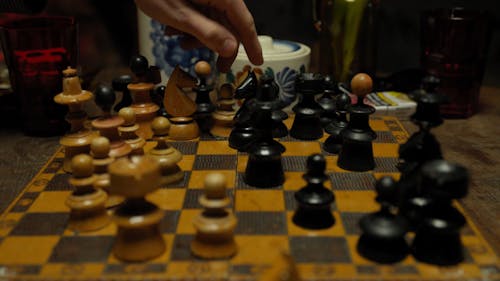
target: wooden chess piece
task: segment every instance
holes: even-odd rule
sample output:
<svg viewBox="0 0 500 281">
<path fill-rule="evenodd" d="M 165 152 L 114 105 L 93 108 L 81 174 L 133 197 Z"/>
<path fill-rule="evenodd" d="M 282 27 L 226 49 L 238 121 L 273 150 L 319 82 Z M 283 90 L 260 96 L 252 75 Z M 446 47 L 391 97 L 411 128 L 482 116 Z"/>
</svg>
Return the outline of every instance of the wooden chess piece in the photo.
<svg viewBox="0 0 500 281">
<path fill-rule="evenodd" d="M 94 173 L 96 179 L 94 183 L 94 187 L 104 190 L 108 194 L 108 198 L 106 204 L 106 208 L 117 206 L 125 200 L 121 197 L 116 195 L 109 195 L 109 190 L 110 182 L 109 178 L 108 167 L 115 159 L 109 156 L 110 147 L 110 143 L 108 139 L 100 136 L 93 139 L 91 143 L 91 151 L 90 155 L 93 157 Z"/>
<path fill-rule="evenodd" d="M 230 200 L 227 196 L 226 191 L 226 187 L 227 183 L 224 175 L 217 173 L 213 173 L 206 176 L 204 185 L 205 193 L 199 197 L 199 203 L 204 207 L 204 211 L 199 214 L 193 221 L 196 231 L 196 235 L 191 244 L 191 250 L 194 255 L 201 258 L 211 259 L 231 258 L 237 251 L 237 246 L 234 239 L 234 230 L 237 224 L 237 220 L 233 214 L 226 207 L 230 204 Z"/>
<path fill-rule="evenodd" d="M 368 74 L 360 73 L 353 77 L 351 84 L 353 94 L 357 96 L 357 100 L 356 104 L 348 107 L 349 117 L 349 121 L 346 128 L 342 130 L 342 147 L 340 151 L 337 163 L 340 168 L 351 171 L 364 171 L 373 170 L 375 167 L 372 142 L 378 136 L 371 128 L 369 124 L 369 116 L 375 112 L 375 108 L 364 103 L 365 96 L 371 92 L 373 84 L 371 77 Z"/>
<path fill-rule="evenodd" d="M 165 185 L 177 182 L 184 178 L 184 173 L 177 164 L 182 160 L 182 154 L 176 149 L 167 143 L 170 127 L 170 123 L 167 118 L 159 116 L 155 118 L 152 123 L 153 139 L 158 144 L 147 153 L 159 162 L 160 166 L 161 174 L 162 175 L 161 184 Z"/>
<path fill-rule="evenodd" d="M 146 140 L 148 140 L 152 137 L 151 124 L 152 120 L 156 117 L 160 107 L 153 102 L 150 94 L 154 89 L 156 84 L 160 82 L 162 78 L 159 78 L 159 70 L 154 66 L 149 66 L 149 62 L 144 56 L 136 55 L 131 58 L 129 64 L 130 68 L 134 75 L 133 82 L 128 84 L 127 87 L 132 97 L 132 103 L 130 106 L 134 111 L 136 115 L 136 122 L 140 128 L 137 131 L 137 135 Z"/>
<path fill-rule="evenodd" d="M 199 79 L 198 84 L 193 89 L 196 94 L 195 102 L 197 107 L 194 117 L 199 126 L 199 127 L 202 132 L 209 132 L 213 124 L 212 114 L 215 110 L 215 107 L 210 98 L 210 93 L 213 89 L 212 86 L 207 84 L 207 79 L 211 73 L 211 67 L 209 63 L 205 61 L 200 61 L 195 64 L 194 69 L 196 74 Z"/>
<path fill-rule="evenodd" d="M 136 134 L 144 139 L 151 139 L 152 136 L 151 125 L 152 120 L 156 117 L 159 109 L 159 106 L 152 102 L 150 95 L 150 91 L 154 90 L 154 84 L 150 83 L 130 83 L 127 87 L 131 94 L 133 98 L 133 102 L 130 106 L 135 113 L 136 117 L 136 122 L 139 127 Z"/>
<path fill-rule="evenodd" d="M 101 109 L 104 115 L 92 121 L 92 126 L 99 131 L 100 135 L 106 137 L 110 142 L 110 148 L 109 157 L 116 158 L 125 157 L 129 155 L 132 150 L 131 146 L 119 137 L 118 127 L 124 124 L 124 119 L 119 116 L 111 116 L 111 108 L 115 101 L 116 96 L 113 90 L 109 87 L 101 85 L 97 87 L 95 94 L 95 99 L 96 103 Z"/>
<path fill-rule="evenodd" d="M 212 117 L 214 121 L 212 128 L 211 127 L 210 132 L 213 136 L 222 137 L 229 137 L 234 123 L 234 118 L 237 112 L 233 109 L 236 102 L 233 97 L 234 93 L 234 89 L 232 85 L 228 83 L 221 85 L 219 92 L 220 96 L 217 102 L 217 109 L 212 113 Z"/>
<path fill-rule="evenodd" d="M 110 218 L 107 214 L 105 206 L 107 195 L 103 190 L 94 188 L 93 184 L 97 177 L 93 175 L 94 169 L 92 161 L 92 157 L 86 154 L 79 154 L 72 159 L 71 163 L 73 174 L 70 179 L 70 183 L 75 189 L 66 200 L 66 205 L 70 208 L 69 229 L 79 232 L 83 232 L 94 231 L 102 228 L 109 224 Z"/>
<path fill-rule="evenodd" d="M 169 132 L 170 139 L 177 140 L 190 140 L 198 138 L 200 134 L 200 130 L 198 125 L 194 120 L 192 116 L 196 111 L 197 107 L 195 103 L 182 91 L 182 88 L 193 88 L 196 84 L 196 80 L 187 73 L 178 67 L 176 67 L 172 73 L 165 89 L 164 104 L 166 112 L 172 117 L 169 119 L 171 123 L 170 134 Z"/>
<path fill-rule="evenodd" d="M 118 227 L 116 239 L 113 248 L 113 252 L 116 257 L 121 260 L 135 262 L 145 261 L 156 257 L 162 254 L 167 248 L 160 231 L 160 222 L 163 217 L 163 211 L 153 204 L 145 199 L 145 196 L 159 188 L 161 176 L 158 162 L 149 156 L 132 156 L 132 157 L 118 159 L 109 166 L 110 182 L 110 194 L 123 196 L 127 199 L 114 212 L 113 219 Z"/>
<path fill-rule="evenodd" d="M 119 110 L 118 115 L 124 119 L 124 123 L 118 127 L 118 129 L 123 140 L 131 146 L 132 150 L 130 155 L 144 155 L 144 150 L 143 148 L 146 142 L 142 137 L 138 135 L 139 126 L 136 122 L 136 115 L 134 110 L 130 107 L 125 107 Z"/>
<path fill-rule="evenodd" d="M 97 133 L 85 128 L 84 123 L 87 119 L 87 115 L 83 109 L 83 104 L 93 98 L 93 94 L 87 90 L 82 90 L 79 78 L 76 69 L 69 67 L 63 71 L 63 91 L 54 97 L 54 101 L 59 104 L 67 105 L 69 109 L 66 118 L 67 122 L 71 125 L 69 132 L 61 138 L 60 143 L 64 148 L 65 158 L 64 156 L 63 169 L 67 172 L 71 172 L 71 159 L 76 155 L 84 153 L 89 153 L 90 149 L 90 143 Z"/>
</svg>

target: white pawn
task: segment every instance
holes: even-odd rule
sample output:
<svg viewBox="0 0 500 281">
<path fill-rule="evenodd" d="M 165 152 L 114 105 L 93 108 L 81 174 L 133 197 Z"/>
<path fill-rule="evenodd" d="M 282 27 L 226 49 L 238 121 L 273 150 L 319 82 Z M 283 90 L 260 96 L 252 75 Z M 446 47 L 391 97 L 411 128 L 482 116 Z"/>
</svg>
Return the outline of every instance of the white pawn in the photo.
<svg viewBox="0 0 500 281">
<path fill-rule="evenodd" d="M 191 244 L 191 250 L 194 255 L 201 258 L 210 259 L 231 258 L 237 251 L 237 246 L 234 239 L 234 230 L 237 224 L 237 220 L 230 210 L 225 208 L 230 204 L 230 200 L 226 194 L 226 188 L 227 184 L 225 176 L 219 173 L 211 173 L 205 178 L 204 187 L 205 194 L 199 197 L 199 202 L 205 209 L 194 219 L 193 223 L 196 230 L 196 235 Z"/>
<path fill-rule="evenodd" d="M 110 223 L 110 218 L 107 214 L 105 207 L 105 203 L 107 199 L 107 195 L 103 190 L 94 188 L 93 185 L 97 177 L 93 174 L 94 170 L 92 161 L 92 157 L 86 154 L 79 154 L 72 158 L 71 167 L 73 174 L 69 181 L 75 189 L 68 197 L 65 204 L 71 209 L 68 228 L 74 231 L 81 232 L 95 231 L 104 227 Z"/>
<path fill-rule="evenodd" d="M 113 207 L 123 202 L 123 198 L 119 196 L 115 195 L 109 195 L 109 190 L 110 182 L 108 170 L 108 166 L 116 160 L 109 156 L 110 148 L 110 144 L 109 140 L 105 137 L 100 136 L 93 139 L 91 143 L 91 156 L 93 157 L 94 173 L 96 179 L 94 183 L 95 188 L 102 189 L 108 193 L 108 198 L 106 204 L 107 208 Z"/>
<path fill-rule="evenodd" d="M 119 110 L 118 115 L 124 119 L 124 123 L 118 127 L 119 132 L 122 139 L 131 146 L 132 150 L 130 155 L 144 155 L 144 151 L 143 147 L 145 146 L 146 142 L 142 137 L 137 134 L 140 128 L 138 124 L 136 124 L 136 114 L 134 110 L 130 107 L 125 107 Z"/>
<path fill-rule="evenodd" d="M 151 126 L 153 133 L 153 140 L 157 142 L 156 146 L 147 153 L 159 162 L 162 176 L 161 184 L 165 185 L 177 182 L 184 178 L 184 173 L 177 164 L 182 160 L 182 154 L 175 148 L 168 144 L 167 140 L 169 135 L 170 123 L 168 119 L 164 117 L 156 117 L 152 122 Z"/>
</svg>

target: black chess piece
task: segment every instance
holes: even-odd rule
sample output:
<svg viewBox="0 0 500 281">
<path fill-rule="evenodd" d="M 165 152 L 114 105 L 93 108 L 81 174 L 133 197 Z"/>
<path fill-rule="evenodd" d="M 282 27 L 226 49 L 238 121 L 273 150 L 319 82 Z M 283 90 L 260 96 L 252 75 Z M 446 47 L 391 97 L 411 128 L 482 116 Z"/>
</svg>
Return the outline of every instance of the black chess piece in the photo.
<svg viewBox="0 0 500 281">
<path fill-rule="evenodd" d="M 146 57 L 145 57 L 141 55 L 135 55 L 133 56 L 132 56 L 129 62 L 129 66 L 131 70 L 136 76 L 141 77 L 146 75 L 149 69 L 149 63 Z"/>
<path fill-rule="evenodd" d="M 147 58 L 141 55 L 135 55 L 131 57 L 129 63 L 129 67 L 134 75 L 134 83 L 146 82 L 147 83 L 157 84 L 161 82 L 161 77 L 159 68 L 156 66 L 150 66 Z"/>
<path fill-rule="evenodd" d="M 237 112 L 234 118 L 234 127 L 229 136 L 228 141 L 229 146 L 241 152 L 246 152 L 250 144 L 257 139 L 257 135 L 256 131 L 251 124 L 251 116 L 252 112 L 251 109 L 254 108 L 255 99 L 258 85 L 257 77 L 254 72 L 250 71 L 245 79 L 238 87 L 235 91 L 235 99 L 244 99 L 244 102 Z"/>
<path fill-rule="evenodd" d="M 336 119 L 337 115 L 336 108 L 336 98 L 340 91 L 339 91 L 337 86 L 332 76 L 328 75 L 324 77 L 323 86 L 323 95 L 319 97 L 317 101 L 319 105 L 323 108 L 323 110 L 320 116 L 320 121 L 324 129 L 325 128 Z"/>
<path fill-rule="evenodd" d="M 321 93 L 323 88 L 323 78 L 321 74 L 305 73 L 301 73 L 297 78 L 295 86 L 295 91 L 300 94 L 300 100 L 293 108 L 295 115 L 294 121 L 290 130 L 290 135 L 296 139 L 305 140 L 315 140 L 321 138 L 323 135 L 323 127 L 321 126 L 320 115 L 324 109 L 315 101 L 315 95 Z"/>
<path fill-rule="evenodd" d="M 439 83 L 439 79 L 432 76 L 426 76 L 423 81 L 423 85 L 422 89 L 412 92 L 409 96 L 417 102 L 417 108 L 414 114 L 410 117 L 412 122 L 418 126 L 419 130 L 409 137 L 407 142 L 401 145 L 399 149 L 399 159 L 398 168 L 401 173 L 401 176 L 399 184 L 402 192 L 400 200 L 402 205 L 407 203 L 415 197 L 420 197 L 417 188 L 418 177 L 422 165 L 430 161 L 443 158 L 439 142 L 431 132 L 431 129 L 442 124 L 443 120 L 440 114 L 440 106 L 448 101 L 447 97 L 436 92 L 435 89 Z"/>
<path fill-rule="evenodd" d="M 381 209 L 377 212 L 366 215 L 360 221 L 360 226 L 362 233 L 357 244 L 357 250 L 360 255 L 370 260 L 380 263 L 393 263 L 401 261 L 409 254 L 409 248 L 404 237 L 408 231 L 408 222 L 401 216 L 396 215 L 391 212 L 391 207 L 393 207 L 393 203 L 397 197 L 393 195 L 397 192 L 397 183 L 390 177 L 384 177 L 377 181 L 376 188 L 377 194 L 376 201 L 381 204 Z"/>
<path fill-rule="evenodd" d="M 369 116 L 376 111 L 373 107 L 364 103 L 364 97 L 371 92 L 373 83 L 371 78 L 367 74 L 362 73 L 355 75 L 351 82 L 352 93 L 357 96 L 357 104 L 348 107 L 349 117 L 349 121 L 347 126 L 341 133 L 343 143 L 337 162 L 338 166 L 346 170 L 353 171 L 364 171 L 373 170 L 375 166 L 373 151 L 372 142 L 376 137 L 376 133 L 371 128 L 369 124 Z"/>
<path fill-rule="evenodd" d="M 346 128 L 348 124 L 347 115 L 347 107 L 351 104 L 351 100 L 348 94 L 344 92 L 340 91 L 341 92 L 337 97 L 335 101 L 336 115 L 332 122 L 325 127 L 325 131 L 330 135 L 325 141 L 323 145 L 323 149 L 328 152 L 334 154 L 338 154 L 342 147 L 342 131 Z"/>
<path fill-rule="evenodd" d="M 329 178 L 325 173 L 326 165 L 326 161 L 323 155 L 319 154 L 313 154 L 307 158 L 307 171 L 303 177 L 308 184 L 295 193 L 295 198 L 298 204 L 298 207 L 291 220 L 297 225 L 309 229 L 323 229 L 328 228 L 335 224 L 335 220 L 331 211 L 331 207 L 335 200 L 333 192 L 325 187 L 323 183 Z"/>
<path fill-rule="evenodd" d="M 466 223 L 464 216 L 452 205 L 452 200 L 465 197 L 467 193 L 469 180 L 467 170 L 462 166 L 441 159 L 428 162 L 422 166 L 421 173 L 421 187 L 423 194 L 434 199 L 433 203 L 428 206 L 429 210 L 416 229 L 415 236 L 411 247 L 413 254 L 417 260 L 428 263 L 438 265 L 454 265 L 459 263 L 464 260 L 463 247 L 460 236 L 460 230 Z"/>
<path fill-rule="evenodd" d="M 118 112 L 122 108 L 130 106 L 132 103 L 132 98 L 130 92 L 127 88 L 128 84 L 132 83 L 132 77 L 129 75 L 122 75 L 118 77 L 117 77 L 112 80 L 112 88 L 113 88 L 115 92 L 120 92 L 122 93 L 122 97 L 120 101 L 114 106 L 113 111 Z"/>
<path fill-rule="evenodd" d="M 204 61 L 200 61 L 195 64 L 195 72 L 198 78 L 198 82 L 195 88 L 193 89 L 196 94 L 195 102 L 197 107 L 194 117 L 200 129 L 204 133 L 208 133 L 210 129 L 213 124 L 212 114 L 216 108 L 212 102 L 210 98 L 210 93 L 213 89 L 212 86 L 207 84 L 207 79 L 211 73 L 211 68 L 210 64 Z"/>
<path fill-rule="evenodd" d="M 161 85 L 159 86 L 158 86 L 150 93 L 152 101 L 159 107 L 159 109 L 156 116 L 160 116 L 164 117 L 169 118 L 171 117 L 166 110 L 163 102 L 165 93 L 166 86 L 162 85 Z"/>
<path fill-rule="evenodd" d="M 119 134 L 118 128 L 124 124 L 125 120 L 118 115 L 112 115 L 112 108 L 115 102 L 116 96 L 115 92 L 111 87 L 103 85 L 99 85 L 94 92 L 94 99 L 96 104 L 102 111 L 102 116 L 92 121 L 91 124 L 94 129 L 99 131 L 100 135 L 107 138 L 110 142 L 110 149 L 109 156 L 115 158 L 125 157 L 129 155 L 132 150 L 131 146 L 122 139 Z"/>
<path fill-rule="evenodd" d="M 252 115 L 252 119 L 255 120 L 255 128 L 258 132 L 258 139 L 250 144 L 248 151 L 249 155 L 245 171 L 244 180 L 245 183 L 251 186 L 263 188 L 273 187 L 283 185 L 285 178 L 281 158 L 282 153 L 285 151 L 285 147 L 280 143 L 273 139 L 272 134 L 272 108 L 263 106 L 256 109 Z"/>
<path fill-rule="evenodd" d="M 288 118 L 288 114 L 281 110 L 282 105 L 279 99 L 279 87 L 272 76 L 266 75 L 262 75 L 260 78 L 260 85 L 258 88 L 255 103 L 249 106 L 253 107 L 252 111 L 259 107 L 269 107 L 272 111 L 272 134 L 273 138 L 279 138 L 284 137 L 288 135 L 288 130 L 286 125 L 282 122 Z"/>
<path fill-rule="evenodd" d="M 114 88 L 109 87 L 105 85 L 98 85 L 94 93 L 94 100 L 96 104 L 102 111 L 103 116 L 105 117 L 109 117 L 112 115 L 111 112 L 112 107 L 116 100 L 116 95 L 113 89 Z"/>
</svg>

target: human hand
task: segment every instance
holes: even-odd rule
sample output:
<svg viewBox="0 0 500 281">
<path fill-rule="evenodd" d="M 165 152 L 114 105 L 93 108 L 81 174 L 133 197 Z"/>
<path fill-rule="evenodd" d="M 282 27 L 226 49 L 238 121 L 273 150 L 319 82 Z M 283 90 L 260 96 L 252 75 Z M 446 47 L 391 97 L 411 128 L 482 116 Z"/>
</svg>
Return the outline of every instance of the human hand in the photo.
<svg viewBox="0 0 500 281">
<path fill-rule="evenodd" d="M 135 0 L 138 7 L 145 13 L 151 17 L 168 26 L 167 32 L 171 35 L 174 34 L 180 34 L 184 35 L 181 46 L 187 49 L 205 46 L 219 54 L 217 64 L 218 70 L 222 72 L 227 72 L 234 61 L 238 51 L 239 42 L 242 43 L 251 62 L 256 65 L 261 65 L 263 62 L 262 51 L 258 38 L 253 18 L 243 0 Z"/>
</svg>

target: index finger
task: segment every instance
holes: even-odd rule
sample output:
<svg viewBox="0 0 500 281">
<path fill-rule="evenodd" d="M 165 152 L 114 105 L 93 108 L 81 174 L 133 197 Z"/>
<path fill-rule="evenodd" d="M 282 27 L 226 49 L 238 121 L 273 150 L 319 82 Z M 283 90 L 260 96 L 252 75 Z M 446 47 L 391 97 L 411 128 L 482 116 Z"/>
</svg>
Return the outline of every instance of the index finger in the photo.
<svg viewBox="0 0 500 281">
<path fill-rule="evenodd" d="M 244 0 L 193 0 L 193 2 L 203 5 L 211 6 L 222 12 L 224 12 L 227 18 L 238 34 L 237 37 L 241 39 L 243 45 L 251 62 L 256 65 L 260 65 L 263 63 L 262 50 L 257 35 L 254 20 L 251 14 L 243 1 Z"/>
</svg>

